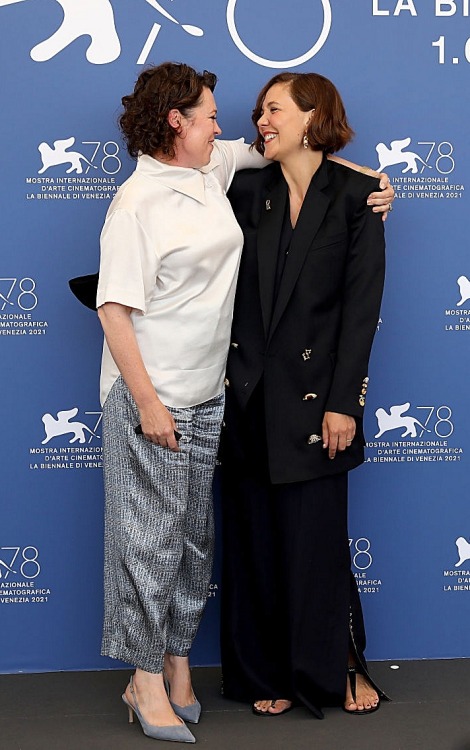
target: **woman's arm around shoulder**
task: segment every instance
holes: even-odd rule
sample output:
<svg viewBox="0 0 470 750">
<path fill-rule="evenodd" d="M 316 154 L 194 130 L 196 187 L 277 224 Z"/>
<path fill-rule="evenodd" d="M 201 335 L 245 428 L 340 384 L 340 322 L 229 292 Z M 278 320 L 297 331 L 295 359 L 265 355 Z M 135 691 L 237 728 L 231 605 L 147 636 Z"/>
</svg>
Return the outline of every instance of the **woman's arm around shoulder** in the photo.
<svg viewBox="0 0 470 750">
<path fill-rule="evenodd" d="M 380 181 L 381 192 L 372 192 L 367 199 L 367 205 L 372 206 L 372 211 L 378 213 L 383 213 L 382 218 L 384 222 L 388 216 L 388 212 L 392 210 L 392 204 L 395 197 L 395 192 L 390 183 L 387 173 L 379 173 L 366 166 L 360 166 L 350 161 L 344 159 L 335 155 L 329 155 L 328 158 L 353 170 L 378 178 Z"/>
<path fill-rule="evenodd" d="M 214 150 L 210 165 L 202 170 L 203 172 L 217 166 L 217 163 L 224 168 L 218 174 L 216 169 L 216 174 L 224 189 L 227 191 L 231 184 L 235 174 L 241 170 L 250 169 L 259 169 L 264 167 L 271 163 L 267 160 L 253 148 L 245 142 L 243 137 L 237 140 L 224 140 L 216 139 L 214 143 Z"/>
</svg>

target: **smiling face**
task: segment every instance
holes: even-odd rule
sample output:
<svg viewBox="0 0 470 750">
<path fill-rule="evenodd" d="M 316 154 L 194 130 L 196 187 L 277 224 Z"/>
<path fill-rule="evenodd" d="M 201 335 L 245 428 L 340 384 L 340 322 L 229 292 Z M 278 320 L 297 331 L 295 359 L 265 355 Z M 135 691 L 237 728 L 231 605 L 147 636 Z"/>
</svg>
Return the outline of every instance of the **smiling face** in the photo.
<svg viewBox="0 0 470 750">
<path fill-rule="evenodd" d="M 217 109 L 213 94 L 209 88 L 204 88 L 199 103 L 186 117 L 177 110 L 172 110 L 169 115 L 170 124 L 177 130 L 175 142 L 176 157 L 171 163 L 179 166 L 189 168 L 201 168 L 209 163 L 213 148 L 214 138 L 222 133 L 217 123 Z"/>
<path fill-rule="evenodd" d="M 262 104 L 260 117 L 257 121 L 257 127 L 264 141 L 264 154 L 267 159 L 281 162 L 293 155 L 299 153 L 303 150 L 302 139 L 313 111 L 303 112 L 294 102 L 290 94 L 290 85 L 286 83 L 277 83 L 268 90 Z"/>
</svg>

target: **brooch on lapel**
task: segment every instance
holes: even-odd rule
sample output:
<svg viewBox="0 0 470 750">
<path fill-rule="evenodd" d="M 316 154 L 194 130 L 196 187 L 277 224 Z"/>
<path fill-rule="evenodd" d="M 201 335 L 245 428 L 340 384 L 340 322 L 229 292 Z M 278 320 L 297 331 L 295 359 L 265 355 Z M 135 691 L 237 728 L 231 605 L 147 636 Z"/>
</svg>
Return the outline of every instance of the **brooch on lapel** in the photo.
<svg viewBox="0 0 470 750">
<path fill-rule="evenodd" d="M 268 200 L 266 200 L 266 209 L 267 211 L 271 210 L 271 202 L 268 198 Z"/>
</svg>

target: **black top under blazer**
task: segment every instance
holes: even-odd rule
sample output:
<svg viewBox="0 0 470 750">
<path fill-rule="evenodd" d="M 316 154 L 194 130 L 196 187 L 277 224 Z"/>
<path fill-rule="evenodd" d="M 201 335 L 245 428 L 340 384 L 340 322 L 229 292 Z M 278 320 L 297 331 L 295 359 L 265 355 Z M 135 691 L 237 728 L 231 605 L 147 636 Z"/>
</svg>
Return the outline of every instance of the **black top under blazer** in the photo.
<svg viewBox="0 0 470 750">
<path fill-rule="evenodd" d="M 228 460 L 243 460 L 243 435 L 239 434 L 245 408 L 257 384 L 263 377 L 266 415 L 266 435 L 270 477 L 273 484 L 302 481 L 351 469 L 364 461 L 364 443 L 362 419 L 368 380 L 367 375 L 370 352 L 379 317 L 385 269 L 385 244 L 382 218 L 366 204 L 368 194 L 379 189 L 378 180 L 324 158 L 309 187 L 295 228 L 277 296 L 273 299 L 279 242 L 288 199 L 288 188 L 279 164 L 274 163 L 261 170 L 244 170 L 236 174 L 228 196 L 245 238 L 235 303 L 231 343 L 227 366 L 226 393 L 227 403 L 223 444 L 228 448 Z M 322 445 L 322 421 L 326 410 L 356 417 L 357 433 L 351 447 L 330 459 Z"/>
</svg>

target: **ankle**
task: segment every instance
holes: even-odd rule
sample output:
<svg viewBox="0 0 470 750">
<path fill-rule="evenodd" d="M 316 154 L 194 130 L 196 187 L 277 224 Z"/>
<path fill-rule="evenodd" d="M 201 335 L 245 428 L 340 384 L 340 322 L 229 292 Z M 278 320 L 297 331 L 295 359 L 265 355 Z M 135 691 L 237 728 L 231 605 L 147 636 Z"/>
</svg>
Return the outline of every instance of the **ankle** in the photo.
<svg viewBox="0 0 470 750">
<path fill-rule="evenodd" d="M 137 699 L 140 696 L 146 697 L 152 695 L 156 697 L 166 695 L 163 677 L 163 673 L 150 673 L 137 668 L 129 684 L 129 688 L 131 693 L 133 692 L 137 694 Z"/>
<path fill-rule="evenodd" d="M 194 702 L 195 698 L 192 683 L 192 679 L 188 657 L 182 657 L 169 654 L 165 654 L 165 675 L 169 687 L 170 699 L 182 707 Z"/>
<path fill-rule="evenodd" d="M 189 656 L 178 656 L 166 653 L 164 659 L 164 671 L 166 676 L 170 679 L 174 676 L 180 677 L 185 676 L 190 676 Z"/>
</svg>

